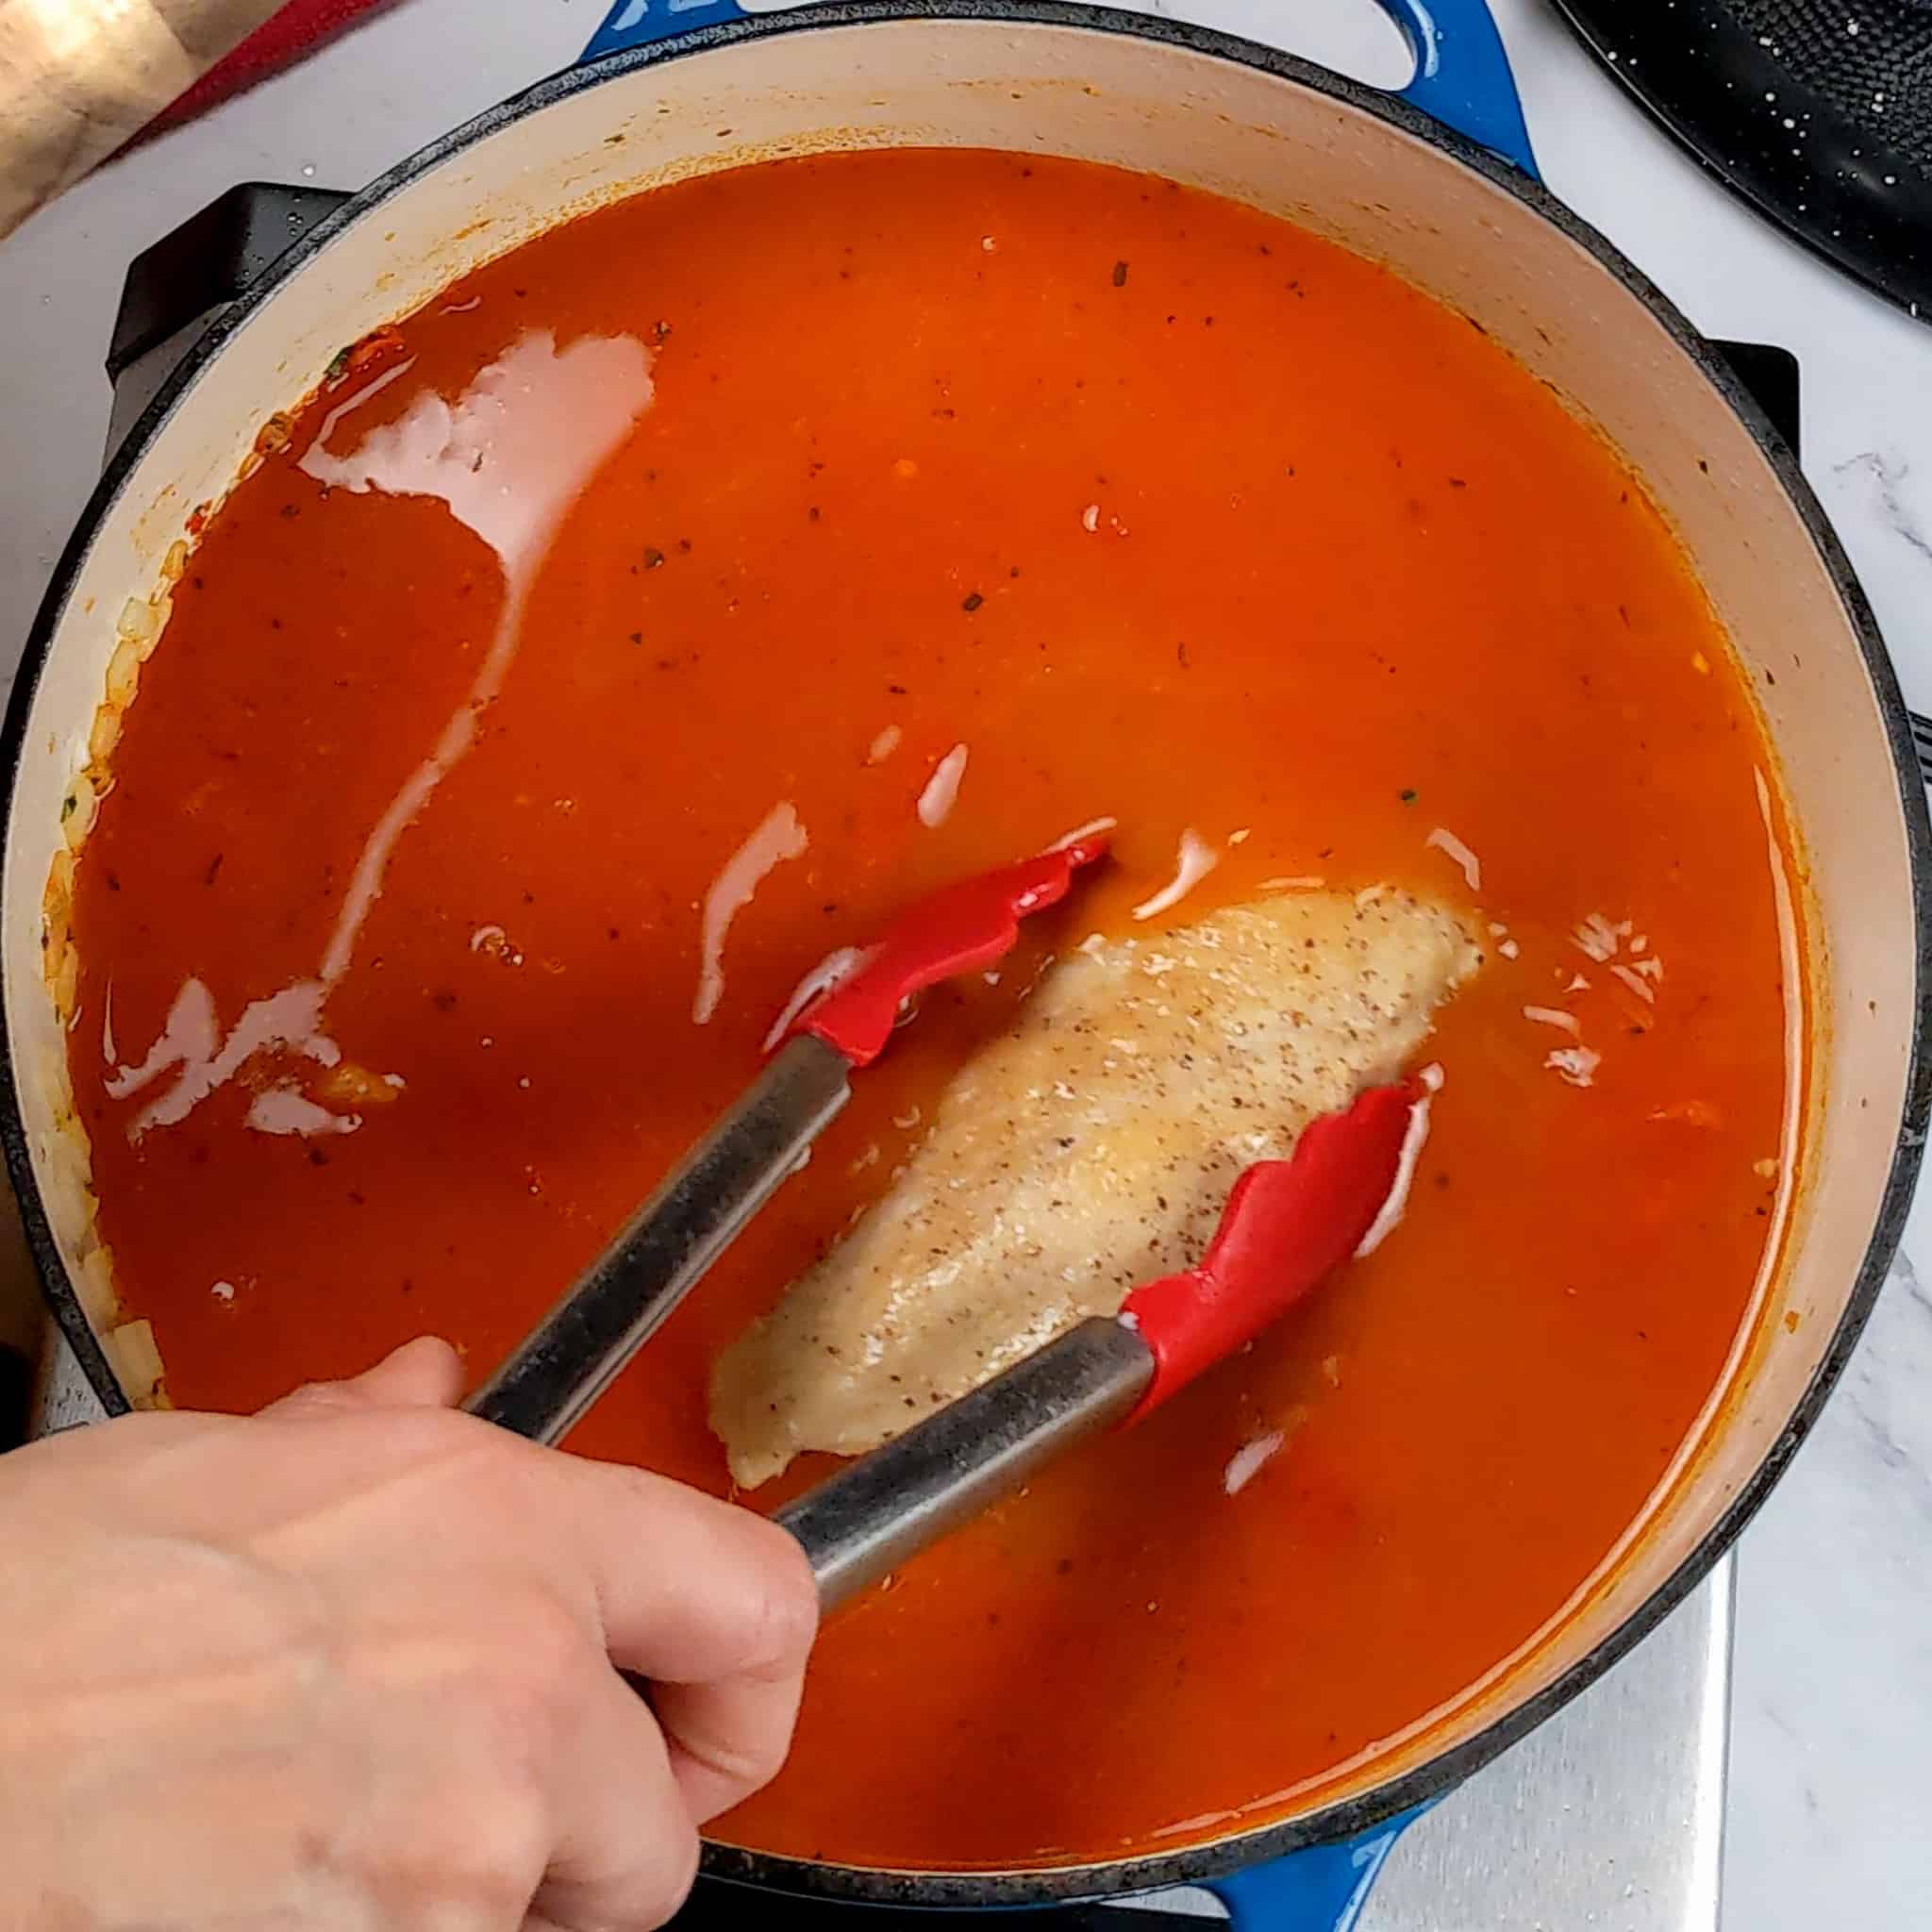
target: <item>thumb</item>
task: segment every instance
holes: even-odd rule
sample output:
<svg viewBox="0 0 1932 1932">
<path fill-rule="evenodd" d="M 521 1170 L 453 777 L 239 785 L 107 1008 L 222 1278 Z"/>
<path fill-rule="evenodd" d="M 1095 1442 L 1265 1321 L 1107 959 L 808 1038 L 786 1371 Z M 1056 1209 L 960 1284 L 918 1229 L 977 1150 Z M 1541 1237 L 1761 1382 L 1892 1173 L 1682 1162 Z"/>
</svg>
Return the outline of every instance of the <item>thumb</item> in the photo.
<svg viewBox="0 0 1932 1932">
<path fill-rule="evenodd" d="M 262 1413 L 284 1416 L 308 1412 L 338 1412 L 345 1408 L 382 1408 L 453 1406 L 461 1391 L 464 1371 L 455 1349 L 441 1339 L 425 1335 L 399 1347 L 369 1370 L 351 1379 L 306 1385 L 268 1407 Z"/>
</svg>

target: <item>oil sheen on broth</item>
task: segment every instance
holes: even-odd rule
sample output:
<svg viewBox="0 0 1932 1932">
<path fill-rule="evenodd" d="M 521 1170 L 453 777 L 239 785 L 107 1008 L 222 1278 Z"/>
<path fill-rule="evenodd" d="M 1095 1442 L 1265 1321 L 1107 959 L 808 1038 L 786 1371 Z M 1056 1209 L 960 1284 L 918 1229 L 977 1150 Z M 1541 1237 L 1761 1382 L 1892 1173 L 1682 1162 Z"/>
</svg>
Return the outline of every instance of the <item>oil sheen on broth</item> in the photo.
<svg viewBox="0 0 1932 1932">
<path fill-rule="evenodd" d="M 120 1287 L 155 1326 L 176 1403 L 245 1407 L 428 1329 L 455 1337 L 479 1374 L 504 1352 L 758 1063 L 761 1041 L 800 975 L 942 879 L 1016 858 L 1101 813 L 1117 817 L 1116 863 L 992 974 L 930 999 L 791 1185 L 578 1431 L 575 1447 L 726 1488 L 705 1399 L 712 1361 L 890 1181 L 965 1057 L 1010 1022 L 1046 956 L 1293 890 L 1402 888 L 1457 910 L 1488 956 L 1422 1049 L 1444 1073 L 1403 1226 L 1282 1328 L 1130 1434 L 1099 1441 L 868 1597 L 824 1633 L 791 1768 L 720 1832 L 769 1851 L 913 1866 L 1026 1864 L 1165 1846 L 1296 1807 L 1358 1755 L 1453 1700 L 1554 1617 L 1635 1519 L 1720 1379 L 1774 1224 L 1788 1068 L 1764 748 L 1750 699 L 1667 530 L 1615 457 L 1475 328 L 1374 266 L 1257 212 L 1121 172 L 983 153 L 893 152 L 787 161 L 685 183 L 587 217 L 478 272 L 351 358 L 208 525 L 129 715 L 76 884 L 82 974 L 71 1064 Z M 754 1499 L 765 1507 L 831 1466 L 808 1456 Z"/>
</svg>

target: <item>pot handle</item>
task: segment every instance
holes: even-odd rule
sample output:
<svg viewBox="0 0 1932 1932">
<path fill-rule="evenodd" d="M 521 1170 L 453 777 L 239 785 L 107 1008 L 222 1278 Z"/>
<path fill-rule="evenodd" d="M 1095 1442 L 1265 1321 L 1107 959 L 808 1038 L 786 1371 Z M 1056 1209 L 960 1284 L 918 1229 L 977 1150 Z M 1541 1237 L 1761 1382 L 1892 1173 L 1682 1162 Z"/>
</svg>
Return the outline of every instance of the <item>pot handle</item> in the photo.
<svg viewBox="0 0 1932 1932">
<path fill-rule="evenodd" d="M 736 0 L 618 0 L 578 58 L 580 65 L 619 51 L 675 37 L 696 29 L 752 17 Z"/>
<path fill-rule="evenodd" d="M 1233 1932 L 1351 1932 L 1390 1852 L 1403 1830 L 1428 1807 L 1424 1805 L 1351 1840 L 1313 1846 L 1208 1882 L 1207 1888 L 1224 1905 Z"/>
<path fill-rule="evenodd" d="M 1397 98 L 1515 165 L 1533 178 L 1540 178 L 1514 78 L 1487 0 L 1375 0 L 1407 38 L 1416 60 L 1415 75 L 1406 87 L 1393 91 Z M 707 26 L 755 17 L 736 0 L 618 0 L 579 58 L 582 62 Z"/>
<path fill-rule="evenodd" d="M 1376 0 L 1407 39 L 1418 65 L 1409 85 L 1395 92 L 1397 98 L 1515 165 L 1533 179 L 1541 179 L 1511 67 L 1488 0 Z"/>
</svg>

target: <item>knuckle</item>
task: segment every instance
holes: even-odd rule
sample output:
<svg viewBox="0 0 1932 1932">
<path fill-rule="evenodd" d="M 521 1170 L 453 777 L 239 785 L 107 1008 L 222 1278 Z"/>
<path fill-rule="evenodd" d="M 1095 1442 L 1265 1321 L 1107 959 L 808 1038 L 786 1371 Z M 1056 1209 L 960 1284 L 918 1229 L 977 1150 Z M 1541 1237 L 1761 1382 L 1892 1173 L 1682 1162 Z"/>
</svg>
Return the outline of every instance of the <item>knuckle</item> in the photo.
<svg viewBox="0 0 1932 1932">
<path fill-rule="evenodd" d="M 782 1769 L 789 1752 L 791 1725 L 775 1712 L 761 1712 L 754 1722 L 740 1718 L 722 1724 L 715 1716 L 679 1709 L 672 1732 L 674 1751 L 705 1775 L 691 1792 L 700 1823 L 720 1814 L 768 1785 Z"/>
<path fill-rule="evenodd" d="M 647 1901 L 642 1926 L 659 1927 L 672 1919 L 686 1903 L 694 1886 L 699 1871 L 701 1849 L 697 1829 L 687 1819 L 667 1821 L 668 1842 L 652 1890 L 656 1895 Z"/>
<path fill-rule="evenodd" d="M 531 1445 L 460 1411 L 420 1407 L 384 1412 L 375 1424 L 383 1430 L 386 1454 L 398 1465 L 427 1476 L 441 1493 L 444 1507 L 479 1527 L 503 1524 L 527 1507 Z"/>
<path fill-rule="evenodd" d="M 491 1749 L 493 1741 L 471 1712 L 450 1725 L 449 1748 L 408 1781 L 392 1784 L 381 1810 L 362 1815 L 327 1848 L 327 1862 L 355 1883 L 358 1895 L 377 1904 L 383 1926 L 517 1925 L 552 1857 L 555 1827 L 543 1788 Z"/>
<path fill-rule="evenodd" d="M 541 1792 L 526 1780 L 506 1775 L 471 1793 L 464 1810 L 459 1847 L 451 1847 L 451 1856 L 462 1857 L 469 1866 L 466 1889 L 475 1902 L 513 1923 L 536 1890 L 552 1854 L 554 1833 L 550 1808 Z"/>
<path fill-rule="evenodd" d="M 593 1655 L 600 1667 L 605 1661 L 579 1615 L 561 1597 L 544 1589 L 519 1593 L 512 1615 L 507 1619 L 504 1633 L 508 1674 L 524 1684 L 554 1696 L 559 1686 L 570 1684 Z"/>
<path fill-rule="evenodd" d="M 543 1783 L 546 1769 L 565 1746 L 572 1720 L 591 1680 L 586 1669 L 593 1648 L 579 1620 L 561 1600 L 546 1591 L 533 1590 L 517 1594 L 504 1604 L 474 1662 L 478 1696 L 490 1714 L 504 1765 L 517 1767 L 531 1782 Z"/>
<path fill-rule="evenodd" d="M 360 1399 L 349 1385 L 321 1382 L 299 1389 L 274 1406 L 274 1418 L 327 1433 L 328 1454 L 342 1453 L 355 1461 L 398 1468 L 459 1463 L 486 1445 L 473 1441 L 463 1424 L 472 1420 L 448 1410 L 425 1407 L 383 1407 Z"/>
<path fill-rule="evenodd" d="M 773 1782 L 788 1758 L 790 1733 L 772 1724 L 750 1737 L 735 1740 L 729 1747 L 714 1746 L 704 1751 L 710 1768 L 734 1787 L 741 1797 L 747 1797 Z"/>
<path fill-rule="evenodd" d="M 486 1831 L 481 1835 L 487 1848 L 491 1876 L 507 1896 L 525 1903 L 553 1853 L 554 1826 L 550 1806 L 543 1794 L 523 1781 L 503 1784 L 489 1807 Z"/>
<path fill-rule="evenodd" d="M 353 1411 L 359 1406 L 346 1385 L 339 1381 L 324 1381 L 301 1385 L 279 1399 L 274 1406 L 276 1416 L 283 1419 L 304 1420 Z"/>
<path fill-rule="evenodd" d="M 550 1859 L 554 1835 L 548 1807 L 535 1789 L 516 1776 L 467 1778 L 458 1793 L 447 1787 L 421 1806 L 391 1850 L 382 1892 L 391 1902 L 409 1896 L 431 1911 L 461 1904 L 483 1924 L 517 1924 Z"/>
<path fill-rule="evenodd" d="M 446 1461 L 453 1469 L 480 1480 L 498 1479 L 516 1450 L 524 1446 L 515 1439 L 460 1411 L 429 1407 L 413 1407 L 384 1411 L 380 1420 L 399 1443 L 425 1461 Z"/>
</svg>

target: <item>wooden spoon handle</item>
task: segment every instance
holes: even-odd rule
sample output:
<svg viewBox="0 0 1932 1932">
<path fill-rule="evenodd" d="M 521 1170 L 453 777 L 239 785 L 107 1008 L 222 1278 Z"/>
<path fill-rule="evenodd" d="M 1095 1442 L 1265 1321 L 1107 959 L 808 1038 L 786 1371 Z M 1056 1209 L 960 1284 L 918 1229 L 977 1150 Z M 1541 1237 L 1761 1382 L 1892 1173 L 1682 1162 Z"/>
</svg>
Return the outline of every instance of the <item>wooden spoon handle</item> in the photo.
<svg viewBox="0 0 1932 1932">
<path fill-rule="evenodd" d="M 0 0 L 0 237 L 113 153 L 278 9 L 281 0 Z"/>
</svg>

